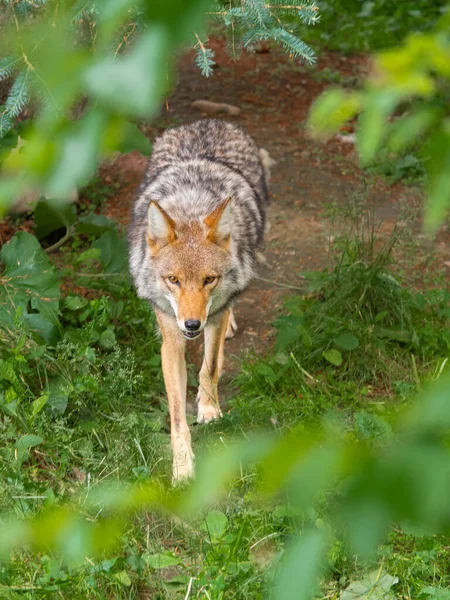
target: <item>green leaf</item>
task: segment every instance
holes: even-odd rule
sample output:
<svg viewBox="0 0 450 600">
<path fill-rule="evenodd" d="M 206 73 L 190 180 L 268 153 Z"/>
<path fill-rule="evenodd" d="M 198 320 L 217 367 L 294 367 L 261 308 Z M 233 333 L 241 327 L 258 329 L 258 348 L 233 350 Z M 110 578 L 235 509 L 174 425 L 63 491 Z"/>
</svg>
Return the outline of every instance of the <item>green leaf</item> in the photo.
<svg viewBox="0 0 450 600">
<path fill-rule="evenodd" d="M 439 588 L 434 586 L 430 586 L 421 590 L 419 597 L 425 600 L 450 600 L 450 590 L 445 588 Z"/>
<path fill-rule="evenodd" d="M 172 554 L 167 552 L 166 553 L 144 554 L 143 557 L 144 560 L 148 566 L 154 569 L 161 569 L 172 566 L 180 564 L 180 559 Z"/>
<path fill-rule="evenodd" d="M 107 231 L 112 231 L 116 230 L 116 222 L 103 215 L 99 215 L 94 213 L 89 213 L 81 217 L 80 217 L 76 227 L 77 232 L 81 234 L 96 235 L 100 235 Z"/>
<path fill-rule="evenodd" d="M 133 150 L 137 150 L 146 156 L 150 156 L 152 149 L 152 145 L 146 135 L 134 124 L 130 122 L 126 122 L 124 126 L 123 139 L 118 149 L 120 152 L 125 154 Z"/>
<path fill-rule="evenodd" d="M 334 349 L 331 349 L 324 352 L 323 351 L 323 356 L 327 361 L 333 365 L 338 367 L 342 365 L 343 359 L 342 355 L 338 350 Z"/>
<path fill-rule="evenodd" d="M 121 571 L 119 572 L 114 574 L 114 578 L 118 581 L 123 585 L 129 587 L 131 584 L 131 580 L 127 572 L 125 571 Z"/>
<path fill-rule="evenodd" d="M 359 127 L 357 133 L 357 140 L 360 157 L 362 164 L 368 164 L 373 160 L 387 132 L 387 117 L 394 109 L 399 99 L 399 95 L 391 89 L 376 92 L 371 90 L 367 95 L 363 111 L 359 118 Z"/>
<path fill-rule="evenodd" d="M 57 377 L 49 383 L 48 390 L 48 399 L 47 404 L 56 414 L 63 415 L 67 407 L 69 394 L 72 392 L 73 388 L 72 384 L 68 382 L 61 377 Z"/>
<path fill-rule="evenodd" d="M 44 441 L 42 437 L 35 435 L 29 434 L 23 436 L 16 441 L 15 446 L 18 450 L 22 450 L 39 445 Z"/>
<path fill-rule="evenodd" d="M 228 519 L 225 514 L 221 511 L 217 510 L 212 510 L 206 515 L 205 524 L 205 528 L 208 532 L 211 538 L 214 540 L 220 539 L 224 533 L 226 529 L 228 523 Z"/>
<path fill-rule="evenodd" d="M 0 359 L 0 381 L 7 381 L 18 391 L 22 388 L 21 384 L 16 374 L 12 365 L 8 362 L 3 359 Z"/>
<path fill-rule="evenodd" d="M 323 93 L 313 104 L 309 118 L 309 124 L 312 128 L 315 135 L 320 138 L 325 139 L 337 132 L 341 126 L 356 115 L 360 108 L 361 99 L 359 94 L 355 93 L 350 94 L 339 88 L 332 88 Z"/>
<path fill-rule="evenodd" d="M 442 130 L 431 138 L 428 145 L 429 159 L 427 162 L 428 172 L 428 183 L 429 197 L 425 209 L 424 222 L 428 231 L 433 233 L 442 222 L 450 207 L 450 119 L 447 119 Z"/>
<path fill-rule="evenodd" d="M 335 344 L 341 348 L 341 349 L 350 351 L 356 349 L 359 345 L 359 341 L 353 334 L 349 333 L 343 333 L 333 340 Z"/>
<path fill-rule="evenodd" d="M 107 231 L 97 240 L 92 244 L 92 248 L 96 248 L 100 249 L 100 259 L 104 268 L 105 273 L 122 273 L 127 272 L 128 263 L 127 246 L 126 240 L 122 238 L 114 231 Z"/>
<path fill-rule="evenodd" d="M 32 406 L 31 404 L 32 410 L 32 415 L 33 417 L 39 413 L 44 407 L 47 404 L 49 396 L 46 394 L 44 394 L 40 396 L 40 397 L 33 401 Z"/>
<path fill-rule="evenodd" d="M 106 124 L 107 115 L 96 109 L 91 109 L 85 116 L 70 127 L 60 141 L 57 153 L 58 158 L 44 188 L 47 197 L 58 198 L 70 196 L 77 187 L 87 183 L 88 179 L 94 174 L 97 165 L 97 161 L 100 151 L 103 130 Z"/>
<path fill-rule="evenodd" d="M 63 205 L 45 200 L 41 200 L 36 205 L 34 213 L 34 219 L 36 235 L 39 239 L 45 238 L 50 233 L 59 229 L 64 228 L 68 229 L 76 220 L 76 210 L 74 205 Z"/>
<path fill-rule="evenodd" d="M 116 338 L 114 332 L 110 329 L 106 329 L 108 330 L 103 331 L 99 339 L 99 345 L 103 348 L 108 350 L 114 347 L 116 343 Z"/>
<path fill-rule="evenodd" d="M 59 285 L 54 268 L 34 235 L 24 232 L 18 232 L 13 237 L 1 250 L 0 257 L 5 266 L 3 274 L 4 282 L 0 289 L 0 326 L 12 330 L 19 327 L 31 332 L 49 342 L 54 343 L 60 338 L 61 328 L 58 317 L 59 307 Z"/>
<path fill-rule="evenodd" d="M 419 107 L 410 114 L 400 119 L 392 125 L 389 136 L 389 148 L 394 152 L 399 152 L 404 150 L 410 146 L 416 143 L 418 139 L 435 121 L 439 119 L 439 113 L 428 107 Z"/>
<path fill-rule="evenodd" d="M 87 299 L 80 296 L 68 296 L 64 299 L 63 303 L 65 308 L 72 311 L 76 311 L 80 309 L 85 307 L 88 303 Z"/>
<path fill-rule="evenodd" d="M 313 598 L 318 586 L 318 579 L 324 570 L 325 558 L 325 554 L 327 546 L 327 533 L 323 530 L 315 530 L 304 533 L 300 539 L 288 550 L 284 556 L 280 574 L 275 583 L 275 592 L 274 596 L 275 600 L 308 600 Z"/>
<path fill-rule="evenodd" d="M 103 58 L 85 72 L 85 81 L 88 92 L 98 99 L 103 104 L 119 112 L 135 116 L 148 117 L 156 107 L 166 86 L 166 72 L 169 55 L 169 34 L 166 28 L 161 25 L 150 25 L 148 29 L 139 39 L 131 52 L 117 58 L 109 57 Z"/>
<path fill-rule="evenodd" d="M 361 580 L 353 582 L 341 593 L 339 600 L 395 600 L 395 595 L 391 588 L 398 582 L 398 578 L 382 572 L 381 569 L 369 574 Z"/>
</svg>

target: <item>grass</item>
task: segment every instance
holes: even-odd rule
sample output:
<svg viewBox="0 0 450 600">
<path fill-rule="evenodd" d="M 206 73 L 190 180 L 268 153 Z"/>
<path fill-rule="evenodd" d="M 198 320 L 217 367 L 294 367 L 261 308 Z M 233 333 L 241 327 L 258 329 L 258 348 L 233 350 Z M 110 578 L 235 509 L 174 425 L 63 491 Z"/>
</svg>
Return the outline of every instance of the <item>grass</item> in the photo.
<svg viewBox="0 0 450 600">
<path fill-rule="evenodd" d="M 60 271 L 66 290 L 60 306 L 63 337 L 55 344 L 10 344 L 3 357 L 14 368 L 22 384 L 15 389 L 7 379 L 2 380 L 0 435 L 1 511 L 28 519 L 42 508 L 72 501 L 80 510 L 101 484 L 134 483 L 153 477 L 169 483 L 171 461 L 168 419 L 154 319 L 146 304 L 138 300 L 120 266 L 111 278 L 104 274 L 111 262 L 94 251 L 105 233 L 77 234 L 64 255 L 64 263 L 76 266 Z M 392 267 L 393 253 L 401 243 L 401 232 L 396 230 L 388 240 L 381 240 L 366 205 L 356 198 L 339 217 L 350 225 L 331 247 L 332 267 L 326 272 L 310 275 L 311 291 L 306 297 L 291 297 L 277 322 L 278 336 L 274 350 L 264 357 L 247 356 L 233 385 L 233 396 L 222 420 L 205 427 L 192 427 L 194 445 L 199 464 L 218 446 L 227 445 L 235 434 L 264 428 L 279 433 L 294 431 L 300 436 L 317 422 L 335 423 L 356 440 L 370 440 L 382 446 L 392 437 L 392 425 L 399 410 L 415 396 L 424 381 L 437 376 L 449 354 L 448 291 L 444 288 L 421 294 L 404 287 Z M 350 556 L 328 518 L 333 494 L 319 498 L 314 510 L 298 511 L 282 496 L 262 504 L 257 493 L 258 471 L 251 465 L 232 481 L 223 500 L 188 522 L 157 511 L 138 514 L 128 524 L 117 548 L 100 556 L 86 556 L 80 563 L 62 559 L 55 551 L 34 552 L 28 547 L 0 563 L 0 598 L 163 598 L 250 599 L 276 598 L 272 586 L 284 550 L 308 524 L 329 528 L 333 543 L 328 554 L 331 570 L 321 584 L 320 598 L 337 598 L 351 582 L 363 581 L 369 572 L 380 569 L 398 579 L 394 593 L 404 598 L 446 598 L 449 552 L 447 538 L 418 534 L 402 523 L 389 530 L 386 541 L 368 562 Z M 92 276 L 75 276 L 79 270 Z"/>
</svg>

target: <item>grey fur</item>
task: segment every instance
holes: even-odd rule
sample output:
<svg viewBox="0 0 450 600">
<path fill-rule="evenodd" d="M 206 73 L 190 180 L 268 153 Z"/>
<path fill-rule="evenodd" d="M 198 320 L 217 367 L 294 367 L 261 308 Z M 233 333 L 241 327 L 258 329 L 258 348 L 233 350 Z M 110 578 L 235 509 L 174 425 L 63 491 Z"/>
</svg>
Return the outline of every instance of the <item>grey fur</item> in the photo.
<svg viewBox="0 0 450 600">
<path fill-rule="evenodd" d="M 178 225 L 193 221 L 201 222 L 227 198 L 231 198 L 231 238 L 229 266 L 209 315 L 218 314 L 238 295 L 246 288 L 255 272 L 258 254 L 262 247 L 268 201 L 267 178 L 270 159 L 266 153 L 262 153 L 250 136 L 241 128 L 232 123 L 213 119 L 207 119 L 169 130 L 156 140 L 146 175 L 139 189 L 133 212 L 129 233 L 130 267 L 139 296 L 148 299 L 153 305 L 170 314 L 173 310 L 162 293 L 159 282 L 152 264 L 154 260 L 147 245 L 148 208 L 151 200 L 155 200 Z"/>
</svg>

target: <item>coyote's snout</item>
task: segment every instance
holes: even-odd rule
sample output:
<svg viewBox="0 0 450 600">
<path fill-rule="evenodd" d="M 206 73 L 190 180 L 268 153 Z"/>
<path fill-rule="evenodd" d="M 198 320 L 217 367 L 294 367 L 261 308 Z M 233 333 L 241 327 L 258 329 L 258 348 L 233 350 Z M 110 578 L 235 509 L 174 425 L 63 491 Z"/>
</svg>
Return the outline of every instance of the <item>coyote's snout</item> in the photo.
<svg viewBox="0 0 450 600">
<path fill-rule="evenodd" d="M 130 267 L 139 296 L 149 300 L 154 307 L 163 340 L 161 351 L 162 366 L 169 404 L 173 453 L 173 479 L 179 480 L 193 475 L 193 455 L 185 411 L 186 385 L 185 343 L 204 332 L 205 349 L 198 393 L 198 422 L 207 422 L 221 415 L 218 399 L 218 382 L 222 368 L 225 337 L 231 337 L 236 328 L 231 306 L 235 298 L 246 288 L 255 272 L 257 259 L 262 246 L 267 202 L 266 182 L 271 161 L 267 153 L 258 149 L 252 139 L 239 127 L 222 121 L 205 120 L 166 131 L 155 143 L 147 174 L 140 188 L 130 229 Z"/>
</svg>

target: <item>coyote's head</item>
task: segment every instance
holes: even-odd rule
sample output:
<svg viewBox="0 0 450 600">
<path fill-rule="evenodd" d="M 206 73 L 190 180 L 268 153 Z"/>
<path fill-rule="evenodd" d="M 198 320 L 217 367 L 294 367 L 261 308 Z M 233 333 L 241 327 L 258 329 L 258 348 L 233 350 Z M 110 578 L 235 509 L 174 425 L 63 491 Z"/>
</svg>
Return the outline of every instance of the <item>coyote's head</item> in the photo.
<svg viewBox="0 0 450 600">
<path fill-rule="evenodd" d="M 192 339 L 197 337 L 206 324 L 210 311 L 223 305 L 227 297 L 224 288 L 224 275 L 230 270 L 230 259 L 229 248 L 231 236 L 231 208 L 229 198 L 202 220 L 178 223 L 168 215 L 156 201 L 151 201 L 148 210 L 148 230 L 147 239 L 152 255 L 152 270 L 156 274 L 158 291 L 171 306 L 179 327 L 187 338 Z"/>
</svg>

